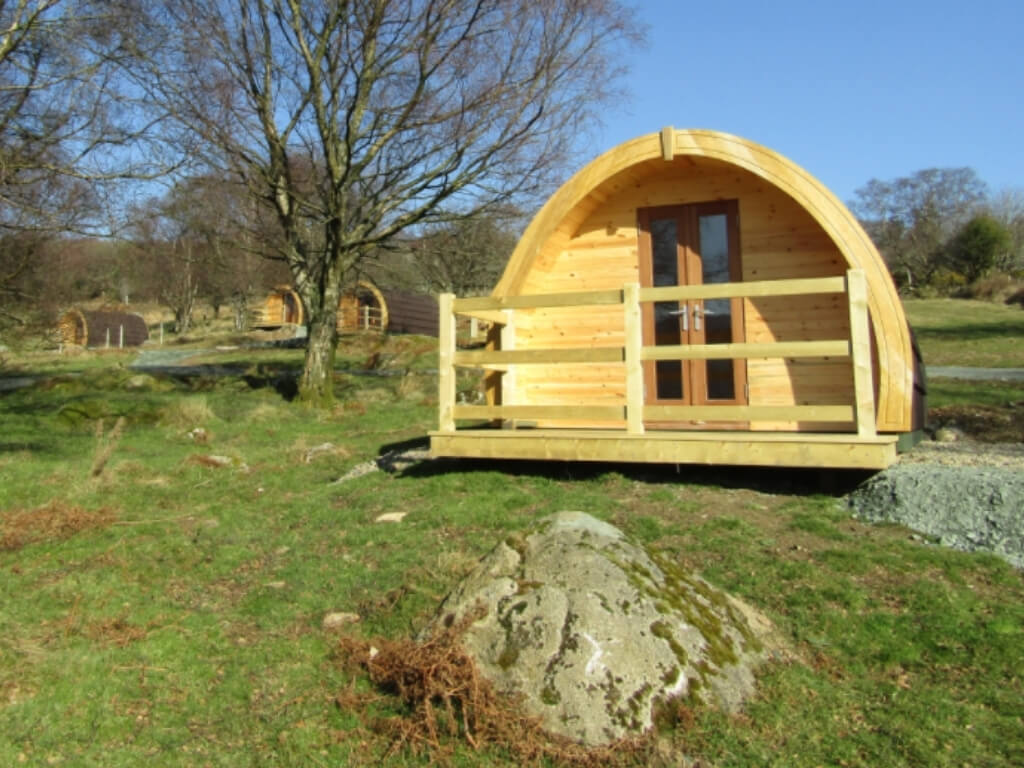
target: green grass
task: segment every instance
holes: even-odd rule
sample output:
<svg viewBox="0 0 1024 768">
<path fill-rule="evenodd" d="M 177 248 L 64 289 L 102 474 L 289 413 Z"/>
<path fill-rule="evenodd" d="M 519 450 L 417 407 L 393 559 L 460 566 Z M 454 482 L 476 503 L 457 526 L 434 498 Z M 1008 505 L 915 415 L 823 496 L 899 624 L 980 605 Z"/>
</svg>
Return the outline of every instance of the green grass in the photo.
<svg viewBox="0 0 1024 768">
<path fill-rule="evenodd" d="M 1012 766 L 1023 753 L 1024 577 L 994 557 L 961 554 L 911 539 L 900 527 L 870 527 L 852 520 L 833 498 L 817 495 L 814 474 L 687 471 L 673 468 L 533 463 L 463 462 L 334 482 L 387 445 L 423 436 L 434 424 L 436 405 L 432 379 L 338 376 L 339 407 L 328 413 L 313 411 L 238 379 L 156 380 L 139 389 L 113 354 L 40 387 L 0 393 L 0 538 L 17 528 L 27 539 L 0 551 L 0 766 L 295 766 L 378 765 L 390 744 L 373 721 L 402 711 L 399 702 L 342 669 L 336 654 L 337 638 L 320 627 L 326 612 L 351 610 L 363 619 L 349 631 L 361 636 L 412 637 L 475 560 L 507 535 L 554 511 L 579 508 L 606 519 L 771 616 L 790 651 L 760 674 L 759 694 L 741 717 L 698 710 L 692 723 L 662 734 L 663 748 L 636 761 L 677 766 L 683 753 L 715 766 Z M 459 748 L 453 765 L 516 765 L 503 751 Z M 337 706 L 337 696 L 351 686 L 370 695 L 364 711 Z M 386 765 L 422 765 L 428 761 L 401 752 Z M 380 513 L 409 511 L 402 523 L 375 523 Z M 327 442 L 336 447 L 306 462 L 308 449 Z M 228 456 L 229 467 L 208 466 L 201 456 Z M 198 444 L 187 433 L 204 427 L 209 442 Z M 121 436 L 111 436 L 117 417 L 126 419 Z M 92 521 L 73 531 L 72 519 Z"/>
<path fill-rule="evenodd" d="M 908 319 L 915 332 L 926 365 L 937 366 L 1011 367 L 1024 367 L 1024 311 L 1019 307 L 965 299 L 905 299 L 904 306 Z"/>
<path fill-rule="evenodd" d="M 1009 404 L 1024 402 L 1024 381 L 968 380 L 958 380 L 942 378 L 929 378 L 928 383 L 928 402 L 930 408 L 960 405 L 977 405 L 998 408 L 1016 408 L 1021 407 Z"/>
</svg>

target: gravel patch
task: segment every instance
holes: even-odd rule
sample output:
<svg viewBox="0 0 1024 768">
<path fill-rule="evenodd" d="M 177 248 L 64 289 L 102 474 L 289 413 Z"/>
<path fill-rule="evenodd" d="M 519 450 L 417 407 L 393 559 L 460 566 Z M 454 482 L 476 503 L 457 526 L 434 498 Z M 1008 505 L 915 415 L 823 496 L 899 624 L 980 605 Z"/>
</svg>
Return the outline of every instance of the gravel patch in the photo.
<svg viewBox="0 0 1024 768">
<path fill-rule="evenodd" d="M 963 443 L 923 443 L 894 466 L 874 476 L 845 499 L 855 517 L 866 521 L 899 523 L 935 539 L 943 545 L 962 551 L 987 551 L 999 556 L 1018 568 L 1024 567 L 1024 444 L 983 444 Z"/>
<path fill-rule="evenodd" d="M 965 380 L 983 380 L 1020 381 L 1024 380 L 1024 368 L 983 368 L 950 366 L 946 367 L 928 366 L 927 373 L 929 378 L 949 378 Z"/>
<path fill-rule="evenodd" d="M 362 462 L 352 467 L 342 476 L 333 481 L 332 485 L 339 484 L 374 472 L 381 471 L 392 473 L 400 472 L 415 464 L 431 460 L 429 449 L 407 449 L 387 452 L 376 459 Z"/>
</svg>

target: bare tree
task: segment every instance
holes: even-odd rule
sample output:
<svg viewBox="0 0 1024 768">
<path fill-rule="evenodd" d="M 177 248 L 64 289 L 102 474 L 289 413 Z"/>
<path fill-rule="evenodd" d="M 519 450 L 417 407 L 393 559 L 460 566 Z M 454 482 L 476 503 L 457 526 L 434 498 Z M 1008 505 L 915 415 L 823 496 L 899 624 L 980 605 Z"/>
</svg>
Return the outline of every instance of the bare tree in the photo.
<svg viewBox="0 0 1024 768">
<path fill-rule="evenodd" d="M 987 187 L 972 168 L 932 168 L 886 182 L 874 179 L 855 191 L 856 198 L 850 206 L 863 223 L 884 257 L 895 279 L 910 291 L 917 284 L 926 284 L 943 264 L 946 242 L 977 210 L 987 193 Z"/>
<path fill-rule="evenodd" d="M 491 217 L 479 216 L 444 224 L 422 235 L 410 245 L 412 266 L 426 285 L 434 292 L 450 292 L 462 295 L 473 295 L 488 291 L 497 281 L 518 239 Z"/>
<path fill-rule="evenodd" d="M 180 334 L 187 333 L 190 329 L 203 273 L 210 269 L 215 256 L 203 231 L 208 221 L 200 187 L 191 179 L 178 184 L 163 197 L 151 199 L 137 210 L 133 227 L 134 235 L 133 241 L 140 258 L 146 265 L 148 287 L 174 314 L 176 331 Z"/>
<path fill-rule="evenodd" d="M 127 178 L 152 175 L 156 163 L 152 154 L 143 158 L 131 151 L 147 132 L 147 127 L 130 107 L 134 96 L 118 73 L 133 56 L 137 0 L 0 0 L 0 237 L 18 243 L 28 231 L 36 243 L 43 235 L 94 229 L 107 185 Z M 8 247 L 0 257 L 0 292 L 11 298 L 19 298 L 19 280 L 34 268 L 37 251 Z"/>
<path fill-rule="evenodd" d="M 336 337 L 335 316 L 341 291 L 371 252 L 414 225 L 446 221 L 525 201 L 549 188 L 578 132 L 597 118 L 595 107 L 614 97 L 619 46 L 638 37 L 631 12 L 614 0 L 169 0 L 158 7 L 153 23 L 163 47 L 152 46 L 153 66 L 145 76 L 159 104 L 207 145 L 201 159 L 212 169 L 242 181 L 278 225 L 275 256 L 286 261 L 309 316 L 309 342 L 299 392 L 308 401 L 329 402 Z"/>
<path fill-rule="evenodd" d="M 1024 271 L 1024 188 L 1009 188 L 1002 190 L 990 198 L 984 207 L 985 211 L 1004 226 L 1010 234 L 1010 242 L 1005 251 L 997 255 L 995 268 L 1010 273 Z"/>
</svg>

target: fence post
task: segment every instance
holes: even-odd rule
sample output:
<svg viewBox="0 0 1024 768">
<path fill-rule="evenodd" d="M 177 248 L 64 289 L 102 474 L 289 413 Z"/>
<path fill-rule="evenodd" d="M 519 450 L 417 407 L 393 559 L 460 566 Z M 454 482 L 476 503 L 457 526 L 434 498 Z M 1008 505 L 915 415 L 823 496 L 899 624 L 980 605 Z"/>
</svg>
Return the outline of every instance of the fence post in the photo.
<svg viewBox="0 0 1024 768">
<path fill-rule="evenodd" d="M 868 299 L 866 279 L 864 271 L 859 269 L 848 270 L 846 277 L 850 324 L 851 361 L 854 379 L 854 408 L 858 437 L 874 437 L 876 433 L 876 423 L 872 365 L 870 330 L 868 315 Z"/>
<path fill-rule="evenodd" d="M 518 405 L 517 378 L 517 367 L 513 364 L 509 364 L 501 375 L 501 405 Z M 505 322 L 500 329 L 500 350 L 516 350 L 516 318 L 514 309 L 503 310 Z M 501 425 L 505 428 L 515 428 L 515 419 L 505 419 Z"/>
<path fill-rule="evenodd" d="M 162 320 L 160 323 L 160 339 L 159 344 L 162 346 L 164 343 L 164 323 Z"/>
<path fill-rule="evenodd" d="M 108 349 L 110 348 L 110 331 L 109 326 L 107 329 L 106 327 L 105 340 L 105 348 Z"/>
<path fill-rule="evenodd" d="M 455 430 L 454 412 L 456 392 L 456 372 L 454 361 L 456 350 L 456 324 L 453 310 L 454 294 L 444 293 L 439 296 L 439 431 L 451 432 Z"/>
<path fill-rule="evenodd" d="M 627 432 L 640 435 L 644 432 L 643 417 L 643 366 L 641 358 L 642 344 L 642 324 L 639 297 L 639 283 L 626 283 L 623 288 L 624 323 L 625 337 L 626 409 Z"/>
<path fill-rule="evenodd" d="M 370 322 L 369 315 L 370 310 L 369 305 L 364 305 L 362 309 L 363 309 L 363 330 L 369 330 L 370 326 Z"/>
<path fill-rule="evenodd" d="M 124 348 L 124 328 L 123 324 L 119 326 L 119 348 L 122 349 Z"/>
</svg>

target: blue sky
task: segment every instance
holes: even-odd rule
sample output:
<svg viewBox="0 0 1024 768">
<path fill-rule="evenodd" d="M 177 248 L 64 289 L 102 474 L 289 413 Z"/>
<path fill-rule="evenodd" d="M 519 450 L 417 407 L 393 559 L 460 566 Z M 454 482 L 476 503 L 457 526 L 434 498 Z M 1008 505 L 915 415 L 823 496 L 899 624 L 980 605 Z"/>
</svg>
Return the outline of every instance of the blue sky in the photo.
<svg viewBox="0 0 1024 768">
<path fill-rule="evenodd" d="M 994 192 L 1009 188 L 1024 189 L 1024 1 L 967 0 L 819 2 L 687 2 L 683 0 L 637 0 L 640 18 L 648 25 L 647 43 L 628 56 L 627 103 L 609 113 L 584 154 L 589 159 L 627 139 L 672 125 L 678 128 L 708 128 L 736 134 L 780 152 L 813 174 L 845 202 L 870 178 L 891 179 L 928 167 L 972 167 Z"/>
</svg>

